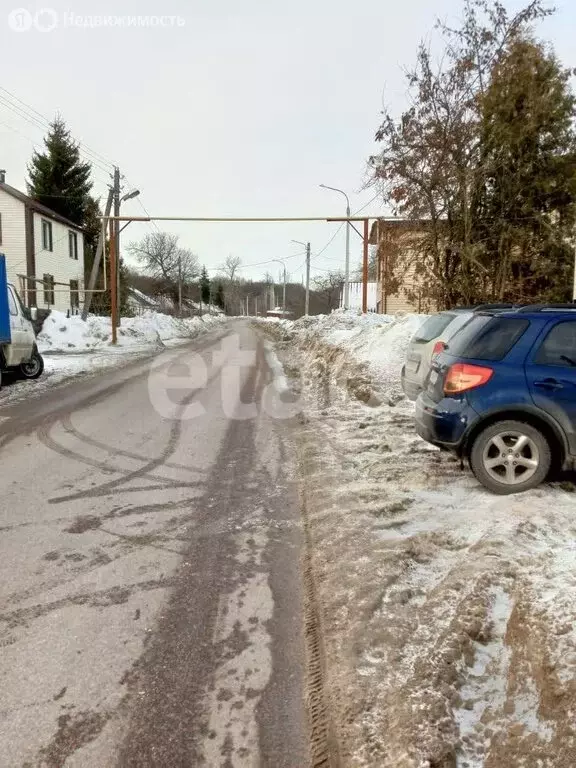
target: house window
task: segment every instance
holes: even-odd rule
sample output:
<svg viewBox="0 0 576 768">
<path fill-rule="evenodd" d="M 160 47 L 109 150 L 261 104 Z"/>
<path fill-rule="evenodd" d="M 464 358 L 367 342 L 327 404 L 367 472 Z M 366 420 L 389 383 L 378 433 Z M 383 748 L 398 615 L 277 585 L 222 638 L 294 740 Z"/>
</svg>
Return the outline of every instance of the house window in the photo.
<svg viewBox="0 0 576 768">
<path fill-rule="evenodd" d="M 53 246 L 52 223 L 46 220 L 42 220 L 42 245 L 44 250 L 52 252 L 53 250 Z"/>
<path fill-rule="evenodd" d="M 73 311 L 79 308 L 79 280 L 70 280 L 70 306 Z"/>
<path fill-rule="evenodd" d="M 44 298 L 44 303 L 48 305 L 54 305 L 55 301 L 54 296 L 54 276 L 49 274 L 43 274 Z"/>
<path fill-rule="evenodd" d="M 69 230 L 69 257 L 75 260 L 78 260 L 78 242 L 77 233 Z"/>
</svg>

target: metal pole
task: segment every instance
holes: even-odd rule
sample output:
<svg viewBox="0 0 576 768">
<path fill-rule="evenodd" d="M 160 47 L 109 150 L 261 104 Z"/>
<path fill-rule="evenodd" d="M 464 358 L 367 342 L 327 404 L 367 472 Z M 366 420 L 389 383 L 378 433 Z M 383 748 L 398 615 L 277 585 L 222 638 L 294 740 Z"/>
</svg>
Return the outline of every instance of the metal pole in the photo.
<svg viewBox="0 0 576 768">
<path fill-rule="evenodd" d="M 344 308 L 349 309 L 349 286 L 350 242 L 350 223 L 346 222 L 346 241 L 345 264 L 344 289 Z M 348 220 L 351 216 L 350 209 L 350 202 L 347 193 L 343 190 L 326 185 L 320 184 L 322 188 L 337 192 L 343 195 L 346 199 L 347 206 L 346 209 L 346 216 Z"/>
<path fill-rule="evenodd" d="M 309 298 L 310 276 L 310 253 L 311 249 L 308 241 L 306 248 L 306 275 L 305 298 L 305 315 L 309 315 Z"/>
<path fill-rule="evenodd" d="M 350 223 L 346 222 L 346 245 L 344 289 L 344 308 L 349 309 L 349 281 L 350 259 Z M 350 207 L 348 202 L 346 212 L 347 217 L 350 217 Z"/>
<path fill-rule="evenodd" d="M 116 276 L 116 325 L 120 327 L 120 247 L 120 222 L 116 219 L 114 232 L 115 252 Z M 115 167 L 114 172 L 114 216 L 120 216 L 120 171 L 118 167 Z"/>
<path fill-rule="evenodd" d="M 286 308 L 286 269 L 284 264 L 283 275 L 283 311 L 285 314 Z"/>
<path fill-rule="evenodd" d="M 365 218 L 364 223 L 363 246 L 363 274 L 362 297 L 362 312 L 367 314 L 367 303 L 368 281 L 368 252 L 369 230 L 369 220 Z"/>
<path fill-rule="evenodd" d="M 82 320 L 86 321 L 89 313 L 93 295 L 92 293 L 96 284 L 106 236 L 106 228 L 105 223 L 106 219 L 104 219 L 98 242 L 87 289 L 84 294 L 84 302 L 82 314 Z M 112 206 L 114 190 L 110 188 L 105 211 L 105 217 L 109 217 Z M 104 266 L 104 273 L 106 271 Z"/>
<path fill-rule="evenodd" d="M 182 317 L 182 259 L 180 255 L 179 260 L 178 283 L 178 297 L 179 317 Z"/>
<path fill-rule="evenodd" d="M 115 233 L 115 226 L 113 221 L 111 221 L 110 228 L 110 267 L 111 273 L 110 288 L 111 310 L 112 340 L 114 346 L 117 342 L 117 277 L 116 272 L 117 266 L 116 262 Z"/>
</svg>

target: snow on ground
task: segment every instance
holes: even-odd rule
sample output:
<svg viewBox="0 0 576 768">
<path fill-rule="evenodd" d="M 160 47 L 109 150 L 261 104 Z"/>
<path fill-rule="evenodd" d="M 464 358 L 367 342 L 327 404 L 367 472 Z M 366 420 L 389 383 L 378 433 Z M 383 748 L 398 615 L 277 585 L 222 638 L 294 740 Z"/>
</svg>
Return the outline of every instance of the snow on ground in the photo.
<svg viewBox="0 0 576 768">
<path fill-rule="evenodd" d="M 162 347 L 169 343 L 193 337 L 214 327 L 225 319 L 220 315 L 210 315 L 182 319 L 152 311 L 146 311 L 137 317 L 123 318 L 118 329 L 118 349 L 128 349 Z M 90 316 L 85 323 L 79 315 L 68 318 L 65 313 L 53 311 L 44 323 L 42 331 L 38 336 L 38 345 L 41 352 L 78 352 L 105 348 L 111 345 L 111 321 L 108 317 Z"/>
<path fill-rule="evenodd" d="M 401 394 L 399 375 L 408 341 L 423 318 L 409 314 L 399 318 L 336 313 L 330 316 L 268 325 L 268 332 L 276 337 L 278 352 L 301 392 L 306 416 L 299 447 L 309 528 L 316 550 L 316 568 L 323 611 L 329 687 L 347 765 L 389 768 L 571 768 L 576 764 L 576 500 L 572 482 L 549 484 L 522 495 L 504 498 L 488 493 L 459 461 L 420 440 L 413 428 L 413 407 Z"/>
<path fill-rule="evenodd" d="M 95 374 L 106 369 L 155 352 L 163 349 L 177 346 L 196 336 L 220 327 L 227 319 L 222 315 L 213 315 L 180 319 L 152 311 L 147 311 L 138 317 L 122 319 L 118 332 L 118 342 L 116 346 L 111 345 L 111 320 L 105 317 L 90 316 L 85 323 L 79 316 L 67 317 L 65 313 L 53 310 L 44 323 L 43 328 L 37 339 L 38 347 L 44 358 L 45 373 L 37 381 L 19 381 L 9 374 L 4 375 L 4 386 L 0 394 L 0 403 L 4 404 L 33 395 L 38 395 L 48 388 L 70 378 L 88 374 Z"/>
</svg>

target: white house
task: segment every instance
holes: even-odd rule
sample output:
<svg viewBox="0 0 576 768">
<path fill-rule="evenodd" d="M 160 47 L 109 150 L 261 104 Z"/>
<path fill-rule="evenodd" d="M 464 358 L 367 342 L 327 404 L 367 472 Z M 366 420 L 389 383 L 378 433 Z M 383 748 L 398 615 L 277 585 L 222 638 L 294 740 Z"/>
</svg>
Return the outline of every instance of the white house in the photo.
<svg viewBox="0 0 576 768">
<path fill-rule="evenodd" d="M 9 281 L 14 284 L 26 306 L 77 312 L 83 295 L 84 283 L 84 236 L 81 228 L 18 190 L 6 184 L 4 172 L 0 170 L 0 252 L 5 254 Z"/>
</svg>

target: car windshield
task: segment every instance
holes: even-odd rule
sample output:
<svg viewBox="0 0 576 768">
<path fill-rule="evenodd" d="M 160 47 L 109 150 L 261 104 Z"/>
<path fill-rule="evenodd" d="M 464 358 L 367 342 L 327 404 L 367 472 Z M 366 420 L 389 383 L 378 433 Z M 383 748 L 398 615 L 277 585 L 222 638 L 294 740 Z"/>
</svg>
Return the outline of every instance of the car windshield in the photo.
<svg viewBox="0 0 576 768">
<path fill-rule="evenodd" d="M 427 343 L 438 337 L 457 316 L 452 313 L 440 313 L 431 317 L 426 320 L 413 337 L 413 342 L 420 343 Z"/>
<path fill-rule="evenodd" d="M 526 319 L 496 317 L 489 315 L 478 315 L 473 318 L 451 339 L 449 350 L 451 355 L 467 359 L 474 359 L 490 361 L 498 361 L 503 359 L 528 327 L 529 323 Z"/>
</svg>

